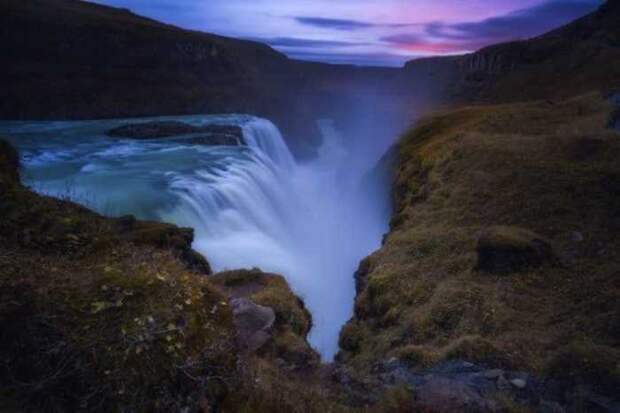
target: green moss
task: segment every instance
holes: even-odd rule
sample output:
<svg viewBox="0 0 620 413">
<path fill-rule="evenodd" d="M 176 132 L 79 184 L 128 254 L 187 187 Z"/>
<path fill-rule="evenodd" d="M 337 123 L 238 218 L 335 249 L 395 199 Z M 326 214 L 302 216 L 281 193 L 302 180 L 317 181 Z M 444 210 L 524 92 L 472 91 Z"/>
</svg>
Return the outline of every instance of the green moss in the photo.
<svg viewBox="0 0 620 413">
<path fill-rule="evenodd" d="M 305 337 L 309 331 L 312 323 L 310 314 L 305 307 L 303 301 L 294 295 L 285 279 L 281 275 L 267 274 L 256 269 L 254 270 L 242 270 L 225 272 L 216 274 L 211 277 L 212 281 L 225 287 L 229 294 L 233 296 L 240 296 L 249 298 L 257 304 L 273 308 L 276 314 L 276 327 L 289 327 L 298 335 Z"/>
<path fill-rule="evenodd" d="M 213 378 L 229 380 L 231 384 L 238 379 L 232 316 L 224 296 L 213 287 L 205 277 L 188 269 L 181 252 L 190 251 L 191 233 L 169 225 L 123 220 L 106 219 L 74 204 L 34 194 L 13 181 L 10 190 L 3 193 L 0 209 L 9 218 L 0 221 L 0 353 L 7 362 L 0 367 L 0 379 L 16 400 L 32 409 L 49 411 L 85 409 L 104 410 L 178 410 L 186 406 L 199 406 L 201 398 L 216 391 Z M 16 163 L 0 151 L 0 169 L 14 168 Z"/>
<path fill-rule="evenodd" d="M 247 298 L 258 304 L 272 308 L 276 314 L 275 326 L 272 339 L 267 342 L 260 350 L 260 355 L 265 358 L 283 361 L 290 367 L 297 370 L 312 368 L 319 364 L 319 356 L 308 344 L 307 339 L 312 323 L 311 316 L 301 299 L 294 295 L 285 279 L 278 275 L 264 273 L 257 269 L 222 272 L 209 277 L 211 281 L 222 288 L 225 293 L 233 298 L 242 297 Z"/>
<path fill-rule="evenodd" d="M 395 356 L 409 365 L 409 366 L 414 368 L 419 367 L 430 367 L 439 359 L 439 355 L 435 352 L 424 346 L 413 345 L 409 345 L 400 348 L 395 352 Z"/>
<path fill-rule="evenodd" d="M 449 359 L 461 359 L 481 363 L 490 366 L 496 366 L 508 368 L 517 367 L 511 365 L 511 363 L 505 355 L 503 349 L 497 346 L 491 341 L 479 336 L 463 336 L 444 350 L 445 357 Z"/>
<path fill-rule="evenodd" d="M 470 107 L 436 114 L 422 120 L 403 136 L 399 144 L 393 195 L 395 212 L 383 247 L 372 255 L 372 265 L 365 277 L 366 283 L 356 298 L 355 316 L 343 330 L 341 360 L 355 370 L 370 372 L 372 364 L 395 355 L 394 348 L 409 349 L 415 364 L 427 349 L 439 359 L 460 358 L 541 372 L 543 361 L 586 331 L 596 345 L 605 347 L 616 340 L 613 299 L 620 251 L 616 213 L 618 208 L 620 140 L 606 128 L 610 107 L 597 93 L 553 104 L 538 102 Z M 510 265 L 511 277 L 500 277 L 499 266 L 480 266 L 481 252 L 489 252 L 493 262 Z M 573 241 L 576 232 L 583 241 Z"/>
</svg>

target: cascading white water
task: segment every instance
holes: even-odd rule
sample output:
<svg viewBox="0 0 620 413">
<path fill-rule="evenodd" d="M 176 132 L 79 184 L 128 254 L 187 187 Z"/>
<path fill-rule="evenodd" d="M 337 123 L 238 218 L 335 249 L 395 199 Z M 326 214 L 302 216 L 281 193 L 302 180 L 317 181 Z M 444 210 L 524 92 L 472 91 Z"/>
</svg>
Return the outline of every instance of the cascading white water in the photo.
<svg viewBox="0 0 620 413">
<path fill-rule="evenodd" d="M 54 124 L 9 124 L 9 134 L 18 137 L 15 141 L 24 150 L 25 178 L 40 191 L 54 195 L 65 195 L 109 215 L 134 214 L 141 218 L 157 219 L 195 228 L 195 248 L 206 256 L 215 270 L 256 267 L 284 275 L 296 293 L 303 298 L 313 317 L 314 326 L 309 341 L 328 361 L 336 354 L 339 330 L 351 315 L 354 295 L 353 274 L 360 260 L 378 246 L 386 227 L 388 212 L 383 208 L 385 193 L 372 193 L 360 190 L 366 168 L 356 168 L 330 121 L 321 122 L 324 140 L 318 159 L 304 164 L 296 163 L 276 127 L 267 120 L 244 116 L 229 116 L 224 118 L 182 117 L 183 121 L 200 124 L 210 121 L 241 124 L 247 147 L 209 147 L 189 144 L 181 139 L 147 141 L 111 140 L 100 135 L 112 125 L 104 121 Z M 72 191 L 66 194 L 67 181 Z"/>
</svg>

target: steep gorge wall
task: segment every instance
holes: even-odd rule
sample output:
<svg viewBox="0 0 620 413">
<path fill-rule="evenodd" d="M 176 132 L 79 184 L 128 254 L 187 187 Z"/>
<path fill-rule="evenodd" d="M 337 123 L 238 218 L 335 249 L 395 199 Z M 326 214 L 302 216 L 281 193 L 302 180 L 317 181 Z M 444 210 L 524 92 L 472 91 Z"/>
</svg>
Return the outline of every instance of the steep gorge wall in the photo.
<svg viewBox="0 0 620 413">
<path fill-rule="evenodd" d="M 608 92 L 620 85 L 620 2 L 608 1 L 597 11 L 563 27 L 533 39 L 489 46 L 474 53 L 456 57 L 432 58 L 415 60 L 407 63 L 405 70 L 413 83 L 425 85 L 428 90 L 437 91 L 443 103 L 486 102 L 510 102 L 537 99 L 565 98 L 594 90 Z"/>
</svg>

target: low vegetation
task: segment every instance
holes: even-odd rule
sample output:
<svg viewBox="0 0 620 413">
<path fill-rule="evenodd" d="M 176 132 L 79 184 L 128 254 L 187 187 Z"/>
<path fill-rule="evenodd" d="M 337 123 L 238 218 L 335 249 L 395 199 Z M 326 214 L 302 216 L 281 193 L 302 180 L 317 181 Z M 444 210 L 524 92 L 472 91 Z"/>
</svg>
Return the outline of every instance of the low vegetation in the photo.
<svg viewBox="0 0 620 413">
<path fill-rule="evenodd" d="M 192 231 L 165 224 L 137 221 L 132 216 L 115 219 L 105 218 L 73 203 L 38 195 L 20 184 L 18 172 L 18 155 L 11 146 L 0 139 L 0 274 L 0 404 L 9 411 L 173 411 L 207 412 L 222 411 L 247 412 L 354 412 L 340 389 L 328 379 L 317 354 L 305 340 L 313 322 L 303 302 L 293 294 L 283 277 L 254 270 L 233 271 L 206 276 L 211 271 L 206 260 L 191 249 Z M 231 300 L 245 298 L 274 310 L 275 323 L 264 346 L 251 353 L 241 346 Z"/>
<path fill-rule="evenodd" d="M 74 204 L 34 194 L 19 183 L 16 171 L 17 156 L 9 146 L 3 143 L 0 153 L 0 235 L 0 338 L 2 399 L 13 400 L 37 410 L 111 410 L 175 409 L 217 403 L 224 395 L 221 390 L 235 380 L 234 327 L 225 296 L 215 289 L 199 271 L 209 272 L 207 261 L 191 251 L 191 231 L 163 224 L 139 222 L 129 218 L 114 220 L 104 218 Z"/>
<path fill-rule="evenodd" d="M 355 316 L 341 332 L 339 360 L 355 371 L 369 373 L 376 363 L 395 357 L 418 369 L 448 359 L 463 359 L 487 365 L 529 371 L 544 375 L 563 374 L 581 382 L 603 381 L 617 387 L 620 377 L 618 369 L 619 312 L 620 241 L 617 236 L 620 225 L 620 138 L 617 132 L 605 128 L 612 108 L 599 94 L 592 94 L 557 103 L 546 101 L 488 106 L 472 106 L 427 117 L 405 135 L 398 146 L 399 157 L 395 171 L 394 214 L 384 246 L 365 261 L 358 274 L 359 293 L 355 305 Z"/>
</svg>

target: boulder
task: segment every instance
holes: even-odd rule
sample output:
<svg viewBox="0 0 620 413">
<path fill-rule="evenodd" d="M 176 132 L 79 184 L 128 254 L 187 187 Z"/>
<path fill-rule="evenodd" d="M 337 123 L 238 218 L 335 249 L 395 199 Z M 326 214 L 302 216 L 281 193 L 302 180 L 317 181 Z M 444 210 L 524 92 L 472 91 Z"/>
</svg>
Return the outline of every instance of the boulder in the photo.
<svg viewBox="0 0 620 413">
<path fill-rule="evenodd" d="M 480 234 L 477 244 L 477 270 L 499 273 L 506 273 L 517 272 L 529 268 L 535 268 L 547 264 L 556 264 L 560 261 L 550 241 L 531 231 L 519 227 L 495 226 L 486 229 Z"/>
<path fill-rule="evenodd" d="M 183 141 L 184 143 L 188 143 L 194 145 L 217 146 L 239 146 L 243 144 L 242 139 L 238 136 L 230 134 L 211 134 L 213 135 L 208 135 L 190 138 Z"/>
<path fill-rule="evenodd" d="M 137 139 L 154 139 L 193 134 L 207 134 L 203 136 L 192 139 L 196 144 L 219 145 L 240 145 L 243 141 L 243 135 L 242 128 L 237 125 L 223 125 L 213 124 L 200 126 L 196 126 L 186 123 L 178 121 L 153 121 L 140 123 L 123 125 L 112 129 L 106 132 L 107 136 L 114 137 Z"/>
<path fill-rule="evenodd" d="M 249 351 L 253 352 L 261 348 L 272 336 L 272 329 L 276 318 L 274 310 L 269 307 L 259 305 L 246 298 L 236 298 L 231 300 L 232 311 L 239 338 L 243 347 Z"/>
</svg>

